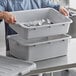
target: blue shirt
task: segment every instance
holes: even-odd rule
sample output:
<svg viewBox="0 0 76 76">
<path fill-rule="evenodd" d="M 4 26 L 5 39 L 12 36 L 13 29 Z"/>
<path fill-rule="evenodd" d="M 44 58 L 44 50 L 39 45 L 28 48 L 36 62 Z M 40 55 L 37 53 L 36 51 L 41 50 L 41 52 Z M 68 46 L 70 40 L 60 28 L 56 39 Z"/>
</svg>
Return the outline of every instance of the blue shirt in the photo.
<svg viewBox="0 0 76 76">
<path fill-rule="evenodd" d="M 10 11 L 8 12 L 12 11 L 16 11 L 25 10 L 36 9 L 49 7 L 54 8 L 57 10 L 59 10 L 60 5 L 59 7 L 59 5 L 55 5 L 54 2 L 53 4 L 51 0 L 0 0 L 0 11 Z M 8 35 L 13 34 L 16 32 L 13 30 L 8 26 L 6 26 L 6 31 Z"/>
</svg>

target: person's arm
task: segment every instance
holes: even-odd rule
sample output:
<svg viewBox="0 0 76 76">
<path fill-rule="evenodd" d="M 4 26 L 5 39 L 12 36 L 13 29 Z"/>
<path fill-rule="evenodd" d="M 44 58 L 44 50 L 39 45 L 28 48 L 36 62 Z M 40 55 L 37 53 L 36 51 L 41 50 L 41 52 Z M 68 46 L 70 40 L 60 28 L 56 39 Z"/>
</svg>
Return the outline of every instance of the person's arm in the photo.
<svg viewBox="0 0 76 76">
<path fill-rule="evenodd" d="M 7 23 L 15 23 L 16 21 L 16 20 L 15 16 L 11 14 L 11 13 L 6 11 L 2 11 L 1 13 L 0 11 L 0 19 L 5 19 L 3 20 Z"/>
<path fill-rule="evenodd" d="M 43 0 L 43 3 L 42 4 L 44 8 L 49 7 L 53 8 L 57 10 L 61 13 L 66 16 L 70 14 L 69 13 L 66 9 L 67 8 L 62 7 L 59 5 L 54 3 L 50 0 Z"/>
<path fill-rule="evenodd" d="M 16 22 L 15 18 L 12 14 L 8 12 L 7 0 L 0 0 L 0 22 L 3 18 L 5 22 L 8 23 L 15 23 Z"/>
<path fill-rule="evenodd" d="M 10 13 L 5 11 L 1 11 L 0 14 L 0 20 L 1 22 L 3 18 L 5 22 L 8 23 L 15 23 L 16 21 L 15 16 L 14 16 Z"/>
</svg>

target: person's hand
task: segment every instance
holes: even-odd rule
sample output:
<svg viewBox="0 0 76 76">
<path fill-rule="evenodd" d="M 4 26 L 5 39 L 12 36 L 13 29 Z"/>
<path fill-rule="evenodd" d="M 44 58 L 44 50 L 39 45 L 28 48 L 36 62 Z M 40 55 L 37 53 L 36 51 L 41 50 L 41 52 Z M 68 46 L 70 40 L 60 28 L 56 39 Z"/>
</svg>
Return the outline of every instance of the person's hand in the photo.
<svg viewBox="0 0 76 76">
<path fill-rule="evenodd" d="M 10 24 L 14 24 L 16 21 L 15 15 L 14 17 L 10 12 L 3 12 L 3 18 L 6 23 Z"/>
<path fill-rule="evenodd" d="M 69 14 L 68 10 L 66 8 L 62 7 L 60 7 L 59 12 L 65 16 L 68 16 Z"/>
</svg>

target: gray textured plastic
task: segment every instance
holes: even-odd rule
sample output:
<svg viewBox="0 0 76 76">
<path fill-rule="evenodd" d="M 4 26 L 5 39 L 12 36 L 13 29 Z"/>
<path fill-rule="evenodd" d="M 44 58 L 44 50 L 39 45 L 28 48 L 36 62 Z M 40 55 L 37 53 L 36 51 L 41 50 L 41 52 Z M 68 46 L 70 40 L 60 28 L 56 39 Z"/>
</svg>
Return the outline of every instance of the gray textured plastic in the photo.
<svg viewBox="0 0 76 76">
<path fill-rule="evenodd" d="M 22 76 L 27 73 L 34 69 L 36 69 L 36 64 L 31 62 L 27 61 L 20 60 L 8 57 L 0 56 L 0 76 Z"/>
<path fill-rule="evenodd" d="M 37 61 L 46 59 L 60 56 L 67 55 L 68 41 L 70 37 L 71 36 L 63 35 L 53 36 L 49 37 L 34 39 L 30 40 L 26 40 L 19 37 L 19 35 L 14 35 L 12 36 L 8 36 L 9 41 L 10 51 L 11 55 L 12 55 L 18 58 L 32 61 Z"/>
<path fill-rule="evenodd" d="M 14 12 L 12 13 L 16 16 L 17 22 L 14 24 L 10 24 L 10 27 L 15 30 L 18 34 L 21 34 L 19 35 L 25 39 L 28 39 L 40 37 L 51 36 L 51 35 L 64 34 L 68 32 L 69 26 L 71 22 L 72 24 L 72 20 L 64 16 L 60 13 L 54 9 L 52 8 L 44 8 L 42 9 L 36 9 L 32 10 L 20 11 Z M 46 23 L 42 24 L 40 22 L 40 25 L 36 25 L 26 26 L 31 22 L 37 23 L 35 22 L 39 21 L 43 20 L 41 21 L 46 20 L 49 19 L 50 21 L 50 23 Z"/>
<path fill-rule="evenodd" d="M 73 22 L 70 26 L 69 31 L 69 35 L 70 35 L 74 38 L 76 38 L 76 12 L 72 12 L 71 16 L 72 15 L 70 18 L 74 21 Z"/>
</svg>

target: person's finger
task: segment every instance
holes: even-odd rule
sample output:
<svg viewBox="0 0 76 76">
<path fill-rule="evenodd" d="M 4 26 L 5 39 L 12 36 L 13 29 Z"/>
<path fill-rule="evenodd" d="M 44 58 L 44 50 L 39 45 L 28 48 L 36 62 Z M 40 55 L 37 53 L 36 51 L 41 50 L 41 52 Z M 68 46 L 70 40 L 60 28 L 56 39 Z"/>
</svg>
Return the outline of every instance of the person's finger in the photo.
<svg viewBox="0 0 76 76">
<path fill-rule="evenodd" d="M 65 15 L 69 15 L 69 12 L 65 9 L 62 10 L 67 14 Z"/>
<path fill-rule="evenodd" d="M 59 9 L 59 12 L 66 16 L 70 15 L 69 14 L 69 13 L 66 8 L 62 7 Z"/>
<path fill-rule="evenodd" d="M 16 21 L 14 16 L 11 16 L 9 22 L 12 24 L 14 24 Z"/>
<path fill-rule="evenodd" d="M 65 9 L 62 9 L 61 12 L 63 15 L 67 16 L 69 14 L 63 10 Z"/>
<path fill-rule="evenodd" d="M 6 23 L 10 24 L 11 23 L 10 20 L 5 20 Z"/>
<path fill-rule="evenodd" d="M 6 19 L 5 22 L 7 22 L 9 24 L 15 23 L 14 22 L 12 18 L 8 18 L 10 19 Z"/>
<path fill-rule="evenodd" d="M 64 11 L 62 11 L 62 14 L 66 16 L 69 15 Z"/>
<path fill-rule="evenodd" d="M 14 17 L 14 22 L 16 22 L 16 17 Z"/>
<path fill-rule="evenodd" d="M 14 19 L 15 18 L 11 17 L 11 23 L 14 23 Z"/>
<path fill-rule="evenodd" d="M 60 11 L 63 15 L 67 15 L 65 11 L 62 9 Z"/>
</svg>

